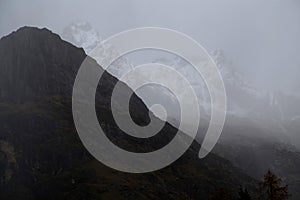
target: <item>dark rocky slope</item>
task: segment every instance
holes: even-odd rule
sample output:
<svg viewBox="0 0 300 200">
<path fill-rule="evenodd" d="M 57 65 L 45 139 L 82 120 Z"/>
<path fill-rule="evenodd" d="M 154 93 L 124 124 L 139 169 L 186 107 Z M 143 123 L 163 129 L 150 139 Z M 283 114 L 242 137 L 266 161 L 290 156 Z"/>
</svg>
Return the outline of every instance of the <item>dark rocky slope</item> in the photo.
<svg viewBox="0 0 300 200">
<path fill-rule="evenodd" d="M 61 40 L 59 36 L 46 29 L 24 27 L 0 40 L 0 156 L 0 199 L 139 199 L 185 199 L 189 197 L 196 199 L 207 199 L 210 193 L 221 188 L 226 188 L 236 196 L 240 184 L 253 190 L 255 180 L 242 173 L 228 161 L 212 154 L 201 161 L 197 156 L 200 145 L 195 142 L 189 150 L 177 161 L 170 166 L 155 172 L 143 174 L 131 174 L 116 171 L 105 166 L 93 158 L 83 146 L 74 127 L 71 108 L 71 93 L 77 70 L 86 56 L 83 50 Z M 122 147 L 134 151 L 148 151 L 166 143 L 174 136 L 176 129 L 167 124 L 158 136 L 147 140 L 139 140 L 127 136 L 115 125 L 111 116 L 110 103 L 110 97 L 113 87 L 117 80 L 106 72 L 99 84 L 97 96 L 97 110 L 103 116 L 99 120 L 110 139 Z M 131 99 L 130 106 L 133 119 L 140 124 L 145 124 L 149 122 L 148 110 L 140 99 L 134 95 Z M 130 90 L 124 85 L 124 89 Z"/>
</svg>

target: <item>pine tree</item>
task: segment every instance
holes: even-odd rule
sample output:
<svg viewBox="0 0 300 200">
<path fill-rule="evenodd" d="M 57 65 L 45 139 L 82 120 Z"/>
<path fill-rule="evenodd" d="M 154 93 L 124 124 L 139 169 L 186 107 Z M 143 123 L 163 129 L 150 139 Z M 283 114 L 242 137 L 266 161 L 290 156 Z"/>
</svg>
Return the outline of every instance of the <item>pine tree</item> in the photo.
<svg viewBox="0 0 300 200">
<path fill-rule="evenodd" d="M 251 200 L 251 198 L 250 194 L 249 194 L 247 189 L 242 189 L 244 188 L 240 187 L 239 194 L 239 199 L 237 200 Z"/>
<path fill-rule="evenodd" d="M 264 180 L 259 183 L 261 189 L 266 192 L 266 194 L 267 200 L 283 200 L 288 199 L 289 195 L 290 196 L 288 192 L 288 186 L 281 186 L 281 184 L 282 180 L 269 170 L 268 171 L 264 176 Z"/>
</svg>

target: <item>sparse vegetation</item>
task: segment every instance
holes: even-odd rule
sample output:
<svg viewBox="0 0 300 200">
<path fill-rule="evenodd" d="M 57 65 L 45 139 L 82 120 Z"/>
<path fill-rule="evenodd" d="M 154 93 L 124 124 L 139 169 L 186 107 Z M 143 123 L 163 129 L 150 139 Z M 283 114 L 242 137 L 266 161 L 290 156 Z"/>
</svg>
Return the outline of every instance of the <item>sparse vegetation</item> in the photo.
<svg viewBox="0 0 300 200">
<path fill-rule="evenodd" d="M 285 186 L 281 186 L 282 181 L 279 177 L 269 170 L 268 170 L 266 174 L 265 173 L 264 178 L 259 184 L 262 194 L 261 192 L 261 196 L 266 200 L 285 200 L 289 198 L 288 186 L 286 184 Z"/>
</svg>

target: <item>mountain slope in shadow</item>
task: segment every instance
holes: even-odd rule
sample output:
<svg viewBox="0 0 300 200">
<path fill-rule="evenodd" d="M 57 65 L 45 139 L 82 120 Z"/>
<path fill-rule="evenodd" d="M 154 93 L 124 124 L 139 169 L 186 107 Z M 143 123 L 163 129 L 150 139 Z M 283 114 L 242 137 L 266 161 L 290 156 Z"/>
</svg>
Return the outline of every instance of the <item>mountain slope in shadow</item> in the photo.
<svg viewBox="0 0 300 200">
<path fill-rule="evenodd" d="M 40 29 L 29 27 L 23 27 L 0 40 L 0 81 L 1 85 L 0 100 L 0 199 L 7 199 L 130 199 L 207 199 L 210 193 L 221 188 L 227 188 L 235 197 L 240 185 L 248 187 L 250 191 L 254 190 L 256 181 L 243 173 L 228 161 L 216 155 L 212 154 L 201 160 L 197 158 L 200 145 L 194 142 L 189 150 L 178 160 L 164 169 L 154 172 L 142 174 L 133 174 L 116 171 L 102 164 L 89 154 L 81 142 L 75 128 L 72 115 L 72 89 L 77 71 L 86 56 L 83 50 L 61 40 L 59 36 L 46 29 Z M 121 147 L 132 151 L 145 152 L 157 149 L 166 144 L 173 138 L 178 130 L 166 123 L 158 136 L 143 140 L 137 139 L 124 134 L 116 125 L 112 117 L 110 105 L 110 97 L 113 89 L 118 80 L 109 74 L 105 72 L 99 83 L 96 98 L 96 107 L 100 123 L 110 140 Z M 132 118 L 136 123 L 141 125 L 149 123 L 149 111 L 143 103 L 137 96 L 133 95 L 130 102 L 130 110 Z M 124 84 L 124 90 L 131 90 Z"/>
</svg>

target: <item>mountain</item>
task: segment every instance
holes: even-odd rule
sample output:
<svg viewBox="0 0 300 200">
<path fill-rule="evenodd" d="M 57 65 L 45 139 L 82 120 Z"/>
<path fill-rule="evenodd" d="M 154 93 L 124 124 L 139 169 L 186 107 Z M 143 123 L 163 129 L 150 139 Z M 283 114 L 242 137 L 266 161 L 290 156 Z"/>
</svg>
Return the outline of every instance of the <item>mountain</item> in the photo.
<svg viewBox="0 0 300 200">
<path fill-rule="evenodd" d="M 296 95 L 279 92 L 268 92 L 257 89 L 251 83 L 247 82 L 245 78 L 234 66 L 226 57 L 222 50 L 215 50 L 211 55 L 218 67 L 222 75 L 226 89 L 227 99 L 227 111 L 225 124 L 220 138 L 213 151 L 216 154 L 231 161 L 234 165 L 253 177 L 260 179 L 267 170 L 271 169 L 282 178 L 284 182 L 290 186 L 290 190 L 293 195 L 291 199 L 299 199 L 300 178 L 300 164 L 299 141 L 299 117 L 300 111 L 297 106 L 300 99 Z M 194 73 L 191 66 L 180 58 L 174 56 L 170 58 L 163 58 L 155 60 L 152 62 L 165 64 L 172 67 L 185 76 L 190 81 L 196 92 L 200 101 L 202 122 L 197 136 L 198 141 L 201 143 L 209 121 L 210 115 L 210 98 L 205 85 L 200 76 Z M 175 107 L 176 103 L 167 92 L 160 91 L 160 98 L 172 100 L 167 100 L 170 107 Z M 176 127 L 176 119 L 168 119 L 168 121 Z"/>
<path fill-rule="evenodd" d="M 298 105 L 300 98 L 295 95 L 282 92 L 272 92 L 260 90 L 256 88 L 249 82 L 245 78 L 226 57 L 222 50 L 217 50 L 211 53 L 223 76 L 227 94 L 228 102 L 228 110 L 227 117 L 222 134 L 213 152 L 231 161 L 234 165 L 253 177 L 259 179 L 269 168 L 281 177 L 284 183 L 289 185 L 289 189 L 292 194 L 291 199 L 299 199 L 300 195 L 299 191 L 300 185 L 300 169 L 299 136 L 297 128 L 297 117 L 300 113 Z"/>
<path fill-rule="evenodd" d="M 240 185 L 247 187 L 251 192 L 255 190 L 256 181 L 234 166 L 228 161 L 212 153 L 200 161 L 198 157 L 199 144 L 195 142 L 181 158 L 166 168 L 154 172 L 141 174 L 132 174 L 116 171 L 102 164 L 90 155 L 81 142 L 75 128 L 72 115 L 72 89 L 77 71 L 85 58 L 96 65 L 94 60 L 86 56 L 84 51 L 64 41 L 57 35 L 46 29 L 41 29 L 30 27 L 23 27 L 0 40 L 0 80 L 1 86 L 0 109 L 0 199 L 115 199 L 176 199 L 195 198 L 208 199 L 209 194 L 221 188 L 226 189 L 236 196 Z M 167 123 L 158 135 L 147 139 L 139 139 L 131 137 L 123 133 L 113 121 L 110 101 L 112 91 L 118 80 L 109 73 L 105 72 L 98 85 L 96 100 L 96 108 L 99 121 L 109 139 L 122 148 L 137 152 L 147 152 L 160 147 L 169 142 L 178 130 Z M 141 125 L 149 123 L 149 111 L 140 98 L 133 94 L 130 101 L 130 112 L 134 121 Z M 123 90 L 131 90 L 126 85 L 122 84 Z"/>
<path fill-rule="evenodd" d="M 244 170 L 244 172 L 258 179 L 270 168 L 283 178 L 285 183 L 289 184 L 293 194 L 292 198 L 296 199 L 300 198 L 298 190 L 300 173 L 299 163 L 300 159 L 299 155 L 300 139 L 299 129 L 300 119 L 300 97 L 296 95 L 280 91 L 267 91 L 254 87 L 252 83 L 246 80 L 245 75 L 239 73 L 238 69 L 231 61 L 227 59 L 225 54 L 220 48 L 210 53 L 222 75 L 227 93 L 227 112 L 225 125 L 219 143 L 213 151 L 218 155 L 231 161 L 235 166 Z M 172 55 L 173 56 L 165 56 L 160 59 L 152 60 L 153 63 L 158 63 L 165 64 L 172 67 L 185 76 L 194 88 L 199 99 L 201 110 L 201 122 L 197 140 L 201 143 L 210 118 L 210 97 L 203 79 L 194 71 L 191 65 L 180 58 Z M 166 90 L 148 87 L 145 95 L 137 93 L 147 105 L 157 101 L 163 102 L 169 112 L 168 121 L 177 128 L 178 126 L 179 113 L 174 108 L 178 107 L 175 97 Z M 135 67 L 123 67 L 127 61 L 111 68 L 119 73 L 112 73 L 117 76 Z"/>
<path fill-rule="evenodd" d="M 262 177 L 266 170 L 270 169 L 280 176 L 286 185 L 287 183 L 293 196 L 289 199 L 299 199 L 300 195 L 299 191 L 300 185 L 300 173 L 299 132 L 297 129 L 297 117 L 300 113 L 298 103 L 300 99 L 297 95 L 280 92 L 273 92 L 263 91 L 253 87 L 251 83 L 246 82 L 244 77 L 236 71 L 232 63 L 228 62 L 222 51 L 219 50 L 211 54 L 219 67 L 224 78 L 227 94 L 229 111 L 221 137 L 213 152 L 220 156 L 229 160 L 237 167 L 241 168 L 245 172 L 253 177 L 258 178 Z"/>
<path fill-rule="evenodd" d="M 85 21 L 78 21 L 72 23 L 65 27 L 61 35 L 63 39 L 78 47 L 83 48 L 87 55 L 91 55 L 90 54 L 97 45 L 97 50 L 100 52 L 97 57 L 93 57 L 95 60 L 100 61 L 106 60 L 112 55 L 118 54 L 115 48 L 111 45 L 106 45 L 101 43 L 101 39 L 100 35 L 96 29 L 91 26 L 91 24 Z M 122 56 L 112 63 L 110 67 L 106 70 L 111 74 L 118 78 L 122 75 L 134 67 L 126 57 Z M 103 63 L 102 61 L 97 63 Z"/>
<path fill-rule="evenodd" d="M 243 74 L 239 73 L 238 69 L 232 62 L 227 59 L 223 50 L 218 49 L 209 53 L 217 65 L 222 75 L 225 84 L 228 101 L 227 114 L 236 117 L 253 119 L 274 130 L 280 130 L 279 136 L 286 142 L 290 142 L 297 147 L 300 144 L 299 135 L 292 130 L 298 127 L 292 121 L 297 121 L 300 117 L 300 107 L 298 103 L 300 99 L 299 95 L 276 91 L 265 91 L 254 87 L 252 83 L 248 82 Z M 102 46 L 100 35 L 96 29 L 91 26 L 88 22 L 82 21 L 74 22 L 65 27 L 62 33 L 62 37 L 76 46 L 83 48 L 88 55 L 97 45 L 100 45 L 102 50 L 101 57 L 93 58 L 96 60 L 102 60 L 109 55 L 117 53 L 113 46 Z M 165 64 L 173 67 L 187 78 L 191 83 L 196 91 L 206 118 L 209 118 L 210 106 L 210 98 L 202 78 L 193 71 L 191 66 L 181 58 L 174 56 L 170 56 L 154 60 L 151 62 Z M 110 73 L 119 78 L 120 76 L 134 67 L 125 56 L 117 60 L 108 70 Z M 165 96 L 170 101 L 174 103 L 165 91 L 160 91 L 162 98 Z"/>
<path fill-rule="evenodd" d="M 87 22 L 82 21 L 78 21 L 72 23 L 65 27 L 61 35 L 63 39 L 68 41 L 72 43 L 72 44 L 76 46 L 81 47 L 84 49 L 86 53 L 88 53 L 94 49 L 97 45 L 97 44 L 101 42 L 101 38 L 99 34 L 96 29 L 95 29 Z"/>
</svg>

